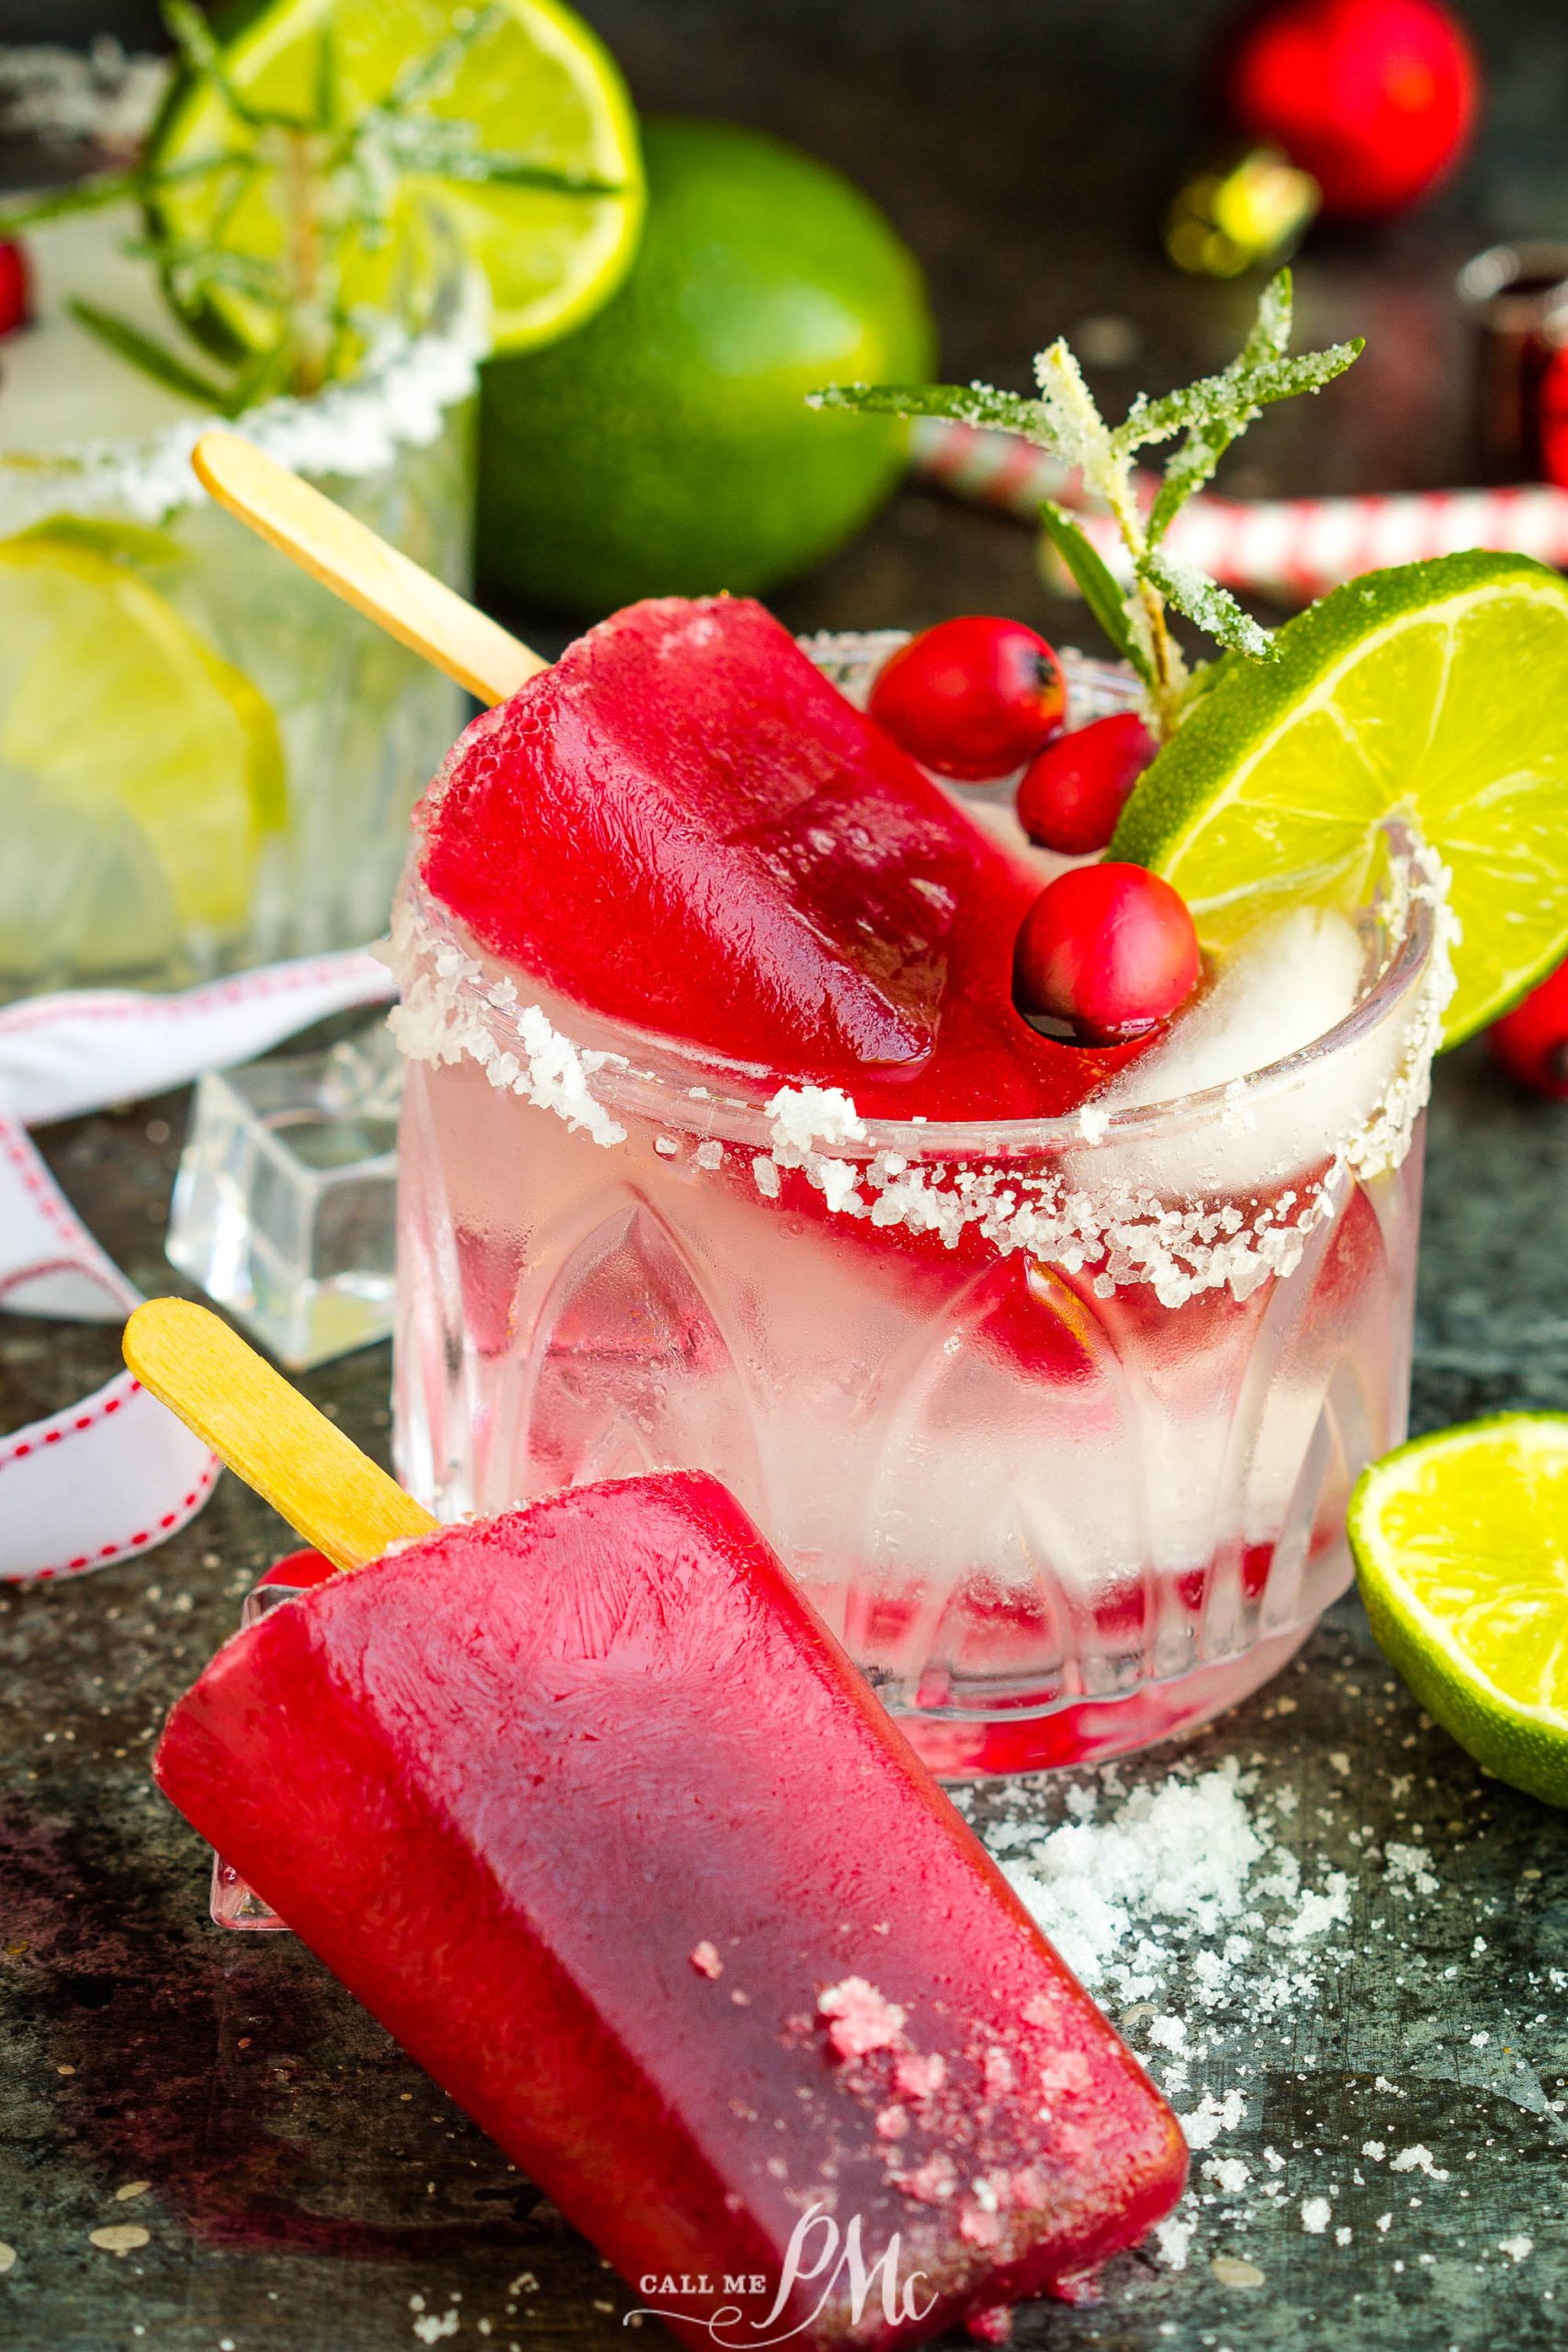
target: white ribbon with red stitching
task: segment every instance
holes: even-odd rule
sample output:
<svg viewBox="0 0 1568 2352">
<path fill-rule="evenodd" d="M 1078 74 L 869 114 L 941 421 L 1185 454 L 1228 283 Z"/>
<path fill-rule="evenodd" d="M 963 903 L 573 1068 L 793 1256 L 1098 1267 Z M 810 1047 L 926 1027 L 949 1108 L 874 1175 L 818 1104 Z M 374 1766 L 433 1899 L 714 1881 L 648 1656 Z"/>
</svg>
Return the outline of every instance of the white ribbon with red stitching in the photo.
<svg viewBox="0 0 1568 2352">
<path fill-rule="evenodd" d="M 121 1322 L 141 1296 L 82 1224 L 32 1143 L 28 1128 L 155 1093 L 211 1069 L 238 1064 L 334 1011 L 387 1001 L 394 990 L 388 970 L 364 950 L 286 963 L 164 998 L 130 991 L 72 992 L 26 1001 L 0 1012 L 0 1310 L 57 1319 Z M 44 1580 L 78 1574 L 155 1546 L 196 1514 L 212 1489 L 220 1467 L 204 1444 L 124 1371 L 86 1398 L 0 1438 L 0 1580 Z"/>
</svg>

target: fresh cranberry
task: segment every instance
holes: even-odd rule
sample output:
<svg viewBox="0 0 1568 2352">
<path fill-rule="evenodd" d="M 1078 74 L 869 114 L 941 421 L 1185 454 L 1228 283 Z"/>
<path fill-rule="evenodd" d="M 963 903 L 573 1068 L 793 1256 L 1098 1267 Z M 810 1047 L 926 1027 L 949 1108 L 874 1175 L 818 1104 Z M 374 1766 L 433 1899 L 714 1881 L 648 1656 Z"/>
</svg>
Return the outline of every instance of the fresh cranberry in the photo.
<svg viewBox="0 0 1568 2352">
<path fill-rule="evenodd" d="M 31 273 L 25 249 L 16 241 L 0 238 L 0 336 L 8 335 L 28 323 L 32 316 Z"/>
<path fill-rule="evenodd" d="M 1063 855 L 1082 855 L 1100 851 L 1110 842 L 1122 809 L 1140 775 L 1155 756 L 1158 745 L 1137 715 L 1130 710 L 1105 718 L 1051 742 L 1032 759 L 1018 786 L 1016 813 L 1030 842 Z"/>
<path fill-rule="evenodd" d="M 948 620 L 913 638 L 890 659 L 872 686 L 870 714 L 907 752 L 938 774 L 974 782 L 1007 775 L 1035 754 L 1061 727 L 1066 708 L 1066 689 L 1055 656 L 1044 639 L 1021 623 L 1004 618 L 973 616 Z"/>
<path fill-rule="evenodd" d="M 1568 964 L 1566 960 L 1491 1030 L 1491 1042 L 1497 1057 L 1517 1080 L 1540 1092 L 1559 1100 L 1568 1100 Z"/>
<path fill-rule="evenodd" d="M 1190 995 L 1199 978 L 1201 958 L 1195 929 L 1186 903 L 1169 885 L 1140 865 L 1103 863 L 1069 870 L 1047 884 L 1022 922 L 1014 953 L 1014 997 L 1021 1012 L 1062 1026 L 1077 1043 L 1105 1046 L 1135 1037 L 1168 1019 Z"/>
</svg>

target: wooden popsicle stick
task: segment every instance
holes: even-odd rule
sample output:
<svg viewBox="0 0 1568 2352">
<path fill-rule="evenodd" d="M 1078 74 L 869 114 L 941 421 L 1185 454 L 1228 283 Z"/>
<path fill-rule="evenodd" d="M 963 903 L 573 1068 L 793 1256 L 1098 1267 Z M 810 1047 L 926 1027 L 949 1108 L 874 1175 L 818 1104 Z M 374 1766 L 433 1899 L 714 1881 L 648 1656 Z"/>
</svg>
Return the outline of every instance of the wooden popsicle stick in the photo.
<svg viewBox="0 0 1568 2352">
<path fill-rule="evenodd" d="M 440 1524 L 215 1314 L 193 1302 L 165 1296 L 144 1303 L 130 1315 L 123 1337 L 124 1360 L 138 1381 L 199 1435 L 233 1472 L 276 1509 L 302 1537 L 341 1569 L 355 1569 L 379 1556 L 395 1541 L 433 1532 Z"/>
<path fill-rule="evenodd" d="M 318 581 L 487 704 L 500 703 L 548 665 L 544 659 L 288 469 L 237 435 L 214 430 L 200 436 L 192 453 L 192 468 L 213 499 Z"/>
</svg>

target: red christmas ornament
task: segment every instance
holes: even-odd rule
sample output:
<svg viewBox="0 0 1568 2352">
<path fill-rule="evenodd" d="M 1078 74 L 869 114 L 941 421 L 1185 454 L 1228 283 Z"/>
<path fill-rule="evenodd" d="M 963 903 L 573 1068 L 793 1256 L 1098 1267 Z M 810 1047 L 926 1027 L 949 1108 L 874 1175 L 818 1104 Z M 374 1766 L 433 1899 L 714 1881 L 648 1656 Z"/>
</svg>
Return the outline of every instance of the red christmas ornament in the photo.
<svg viewBox="0 0 1568 2352">
<path fill-rule="evenodd" d="M 1236 127 L 1249 139 L 1274 143 L 1320 184 L 1325 214 L 1347 220 L 1373 220 L 1395 213 L 1426 194 L 1459 160 L 1473 126 L 1480 92 L 1479 68 L 1467 33 L 1440 0 L 1267 0 L 1241 26 L 1235 49 L 1224 68 L 1224 102 Z"/>
</svg>

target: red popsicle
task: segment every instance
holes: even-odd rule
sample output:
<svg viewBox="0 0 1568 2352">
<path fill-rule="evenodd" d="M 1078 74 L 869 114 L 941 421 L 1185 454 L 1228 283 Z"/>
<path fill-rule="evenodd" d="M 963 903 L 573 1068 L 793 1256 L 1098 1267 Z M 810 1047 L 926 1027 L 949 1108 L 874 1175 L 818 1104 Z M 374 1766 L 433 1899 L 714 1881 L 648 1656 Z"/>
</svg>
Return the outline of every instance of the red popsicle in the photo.
<svg viewBox="0 0 1568 2352">
<path fill-rule="evenodd" d="M 228 1644 L 174 1712 L 153 1769 L 177 1806 L 689 2342 L 713 2344 L 706 2323 L 726 2304 L 738 2313 L 722 2344 L 886 2345 L 932 2335 L 959 2318 L 1062 2286 L 1145 2233 L 1180 2194 L 1187 2155 L 1176 2121 L 1136 2063 L 1034 1928 L 1010 1890 L 725 1488 L 684 1472 L 577 1489 L 499 1519 L 445 1529 L 287 1603 Z M 856 2321 L 852 2247 L 872 2279 Z"/>
<path fill-rule="evenodd" d="M 1012 942 L 1040 884 L 818 671 L 778 621 L 750 599 L 669 599 L 635 605 L 590 631 L 547 670 L 468 729 L 421 806 L 421 874 L 482 946 L 593 1012 L 677 1039 L 778 1081 L 841 1085 L 864 1111 L 897 1116 L 1030 1115 L 1073 1109 L 1126 1055 L 1091 1056 L 1035 1035 L 1012 1007 Z"/>
</svg>

